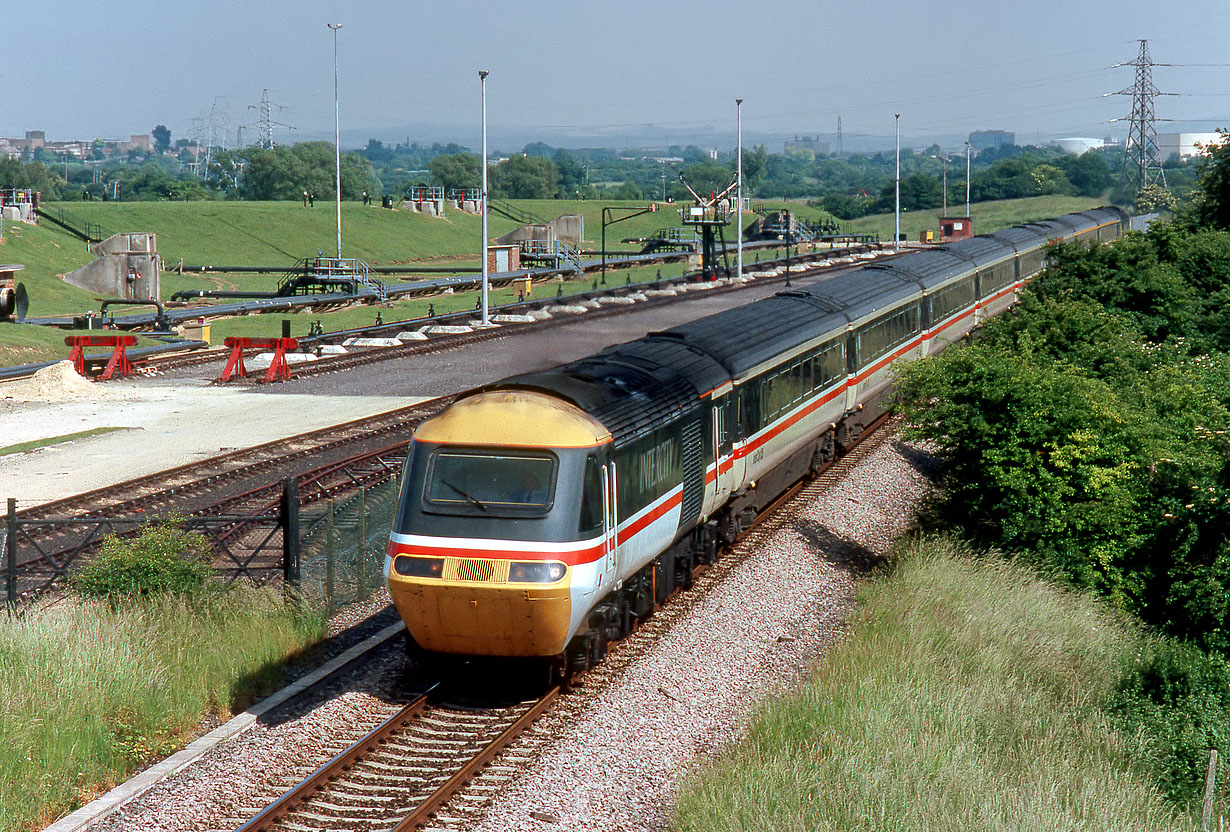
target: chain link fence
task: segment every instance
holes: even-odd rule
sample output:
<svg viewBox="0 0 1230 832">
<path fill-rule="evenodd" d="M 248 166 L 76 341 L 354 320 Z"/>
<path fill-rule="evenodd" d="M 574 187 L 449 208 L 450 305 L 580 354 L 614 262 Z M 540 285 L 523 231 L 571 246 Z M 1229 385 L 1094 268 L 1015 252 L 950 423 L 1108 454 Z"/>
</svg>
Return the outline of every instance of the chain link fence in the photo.
<svg viewBox="0 0 1230 832">
<path fill-rule="evenodd" d="M 346 604 L 365 600 L 384 585 L 383 565 L 398 494 L 397 480 L 373 487 L 360 489 L 354 494 L 302 509 L 300 519 L 301 550 L 299 592 L 306 601 L 330 614 Z"/>
</svg>

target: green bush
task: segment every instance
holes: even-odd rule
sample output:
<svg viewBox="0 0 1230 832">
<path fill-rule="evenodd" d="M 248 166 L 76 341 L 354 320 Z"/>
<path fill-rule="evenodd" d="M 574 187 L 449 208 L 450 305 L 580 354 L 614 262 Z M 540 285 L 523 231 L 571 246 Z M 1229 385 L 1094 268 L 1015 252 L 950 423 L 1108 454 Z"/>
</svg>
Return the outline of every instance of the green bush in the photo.
<svg viewBox="0 0 1230 832">
<path fill-rule="evenodd" d="M 82 597 L 148 596 L 168 593 L 186 595 L 199 591 L 212 575 L 212 553 L 207 538 L 183 528 L 177 521 L 145 525 L 136 536 L 131 538 L 109 535 L 103 540 L 99 556 L 69 575 L 69 587 Z"/>
<path fill-rule="evenodd" d="M 1153 764 L 1160 784 L 1169 797 L 1181 802 L 1200 798 L 1210 748 L 1230 752 L 1230 663 L 1218 656 L 1178 642 L 1166 641 L 1155 645 L 1125 672 L 1109 704 L 1109 710 L 1122 724 L 1127 733 L 1143 732 L 1153 746 Z"/>
</svg>

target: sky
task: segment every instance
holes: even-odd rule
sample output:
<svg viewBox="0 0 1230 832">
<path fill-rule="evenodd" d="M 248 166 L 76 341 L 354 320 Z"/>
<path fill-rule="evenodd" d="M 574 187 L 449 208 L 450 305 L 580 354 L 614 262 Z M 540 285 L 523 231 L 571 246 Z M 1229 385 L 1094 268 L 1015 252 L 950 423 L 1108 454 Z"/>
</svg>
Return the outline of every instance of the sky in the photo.
<svg viewBox="0 0 1230 832">
<path fill-rule="evenodd" d="M 244 142 L 254 141 L 263 89 L 276 105 L 274 120 L 296 128 L 274 130 L 278 143 L 333 138 L 333 34 L 325 24 L 342 23 L 337 34 L 340 116 L 344 148 L 362 145 L 369 136 L 389 141 L 454 141 L 478 149 L 481 138 L 479 69 L 487 70 L 488 135 L 492 149 L 517 149 L 527 141 L 599 147 L 663 141 L 733 148 L 736 130 L 735 98 L 742 98 L 744 144 L 763 142 L 779 153 L 784 136 L 835 133 L 839 116 L 850 144 L 869 134 L 891 146 L 895 114 L 899 114 L 903 146 L 923 146 L 934 140 L 955 148 L 972 129 L 1016 131 L 1018 144 L 1069 136 L 1124 135 L 1127 124 L 1109 122 L 1131 112 L 1131 97 L 1104 95 L 1133 86 L 1134 69 L 1112 66 L 1136 58 L 1139 38 L 1147 38 L 1153 60 L 1176 65 L 1153 69 L 1156 86 L 1182 95 L 1157 98 L 1158 131 L 1200 130 L 1230 125 L 1230 19 L 1224 0 L 1192 0 L 1175 8 L 1138 0 L 1068 2 L 987 0 L 943 6 L 892 0 L 784 2 L 779 3 L 558 0 L 411 2 L 400 0 L 232 0 L 180 3 L 152 0 L 10 2 L 0 12 L 0 30 L 6 43 L 0 63 L 0 137 L 44 129 L 49 140 L 128 137 L 165 123 L 176 138 L 195 136 L 212 119 L 233 146 L 242 125 Z"/>
</svg>

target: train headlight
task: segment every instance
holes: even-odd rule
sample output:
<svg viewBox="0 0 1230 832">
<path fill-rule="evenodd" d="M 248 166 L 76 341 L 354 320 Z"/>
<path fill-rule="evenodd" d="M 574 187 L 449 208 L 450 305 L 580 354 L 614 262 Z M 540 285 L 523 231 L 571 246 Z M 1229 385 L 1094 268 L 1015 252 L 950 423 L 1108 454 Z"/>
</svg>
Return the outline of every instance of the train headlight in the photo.
<svg viewBox="0 0 1230 832">
<path fill-rule="evenodd" d="M 394 570 L 400 575 L 415 577 L 434 578 L 442 577 L 444 562 L 444 558 L 413 557 L 407 556 L 399 556 L 394 559 Z"/>
<path fill-rule="evenodd" d="M 557 562 L 513 562 L 510 567 L 509 582 L 553 583 L 562 579 L 566 572 L 565 564 Z"/>
</svg>

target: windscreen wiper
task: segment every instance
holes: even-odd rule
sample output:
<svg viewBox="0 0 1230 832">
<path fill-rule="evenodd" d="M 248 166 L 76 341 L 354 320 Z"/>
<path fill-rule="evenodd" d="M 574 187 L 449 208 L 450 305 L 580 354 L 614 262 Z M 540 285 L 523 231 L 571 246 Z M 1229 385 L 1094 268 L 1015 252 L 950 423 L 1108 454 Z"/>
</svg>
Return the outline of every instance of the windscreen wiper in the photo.
<svg viewBox="0 0 1230 832">
<path fill-rule="evenodd" d="M 484 503 L 466 491 L 446 480 L 441 480 L 443 484 L 450 488 L 471 502 L 476 507 L 485 512 L 488 509 Z"/>
</svg>

